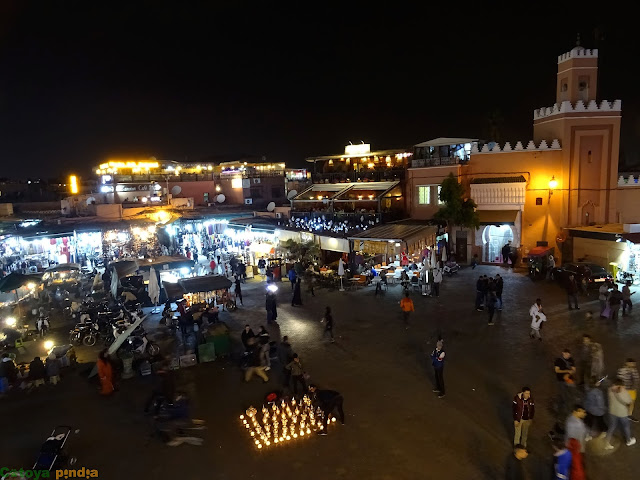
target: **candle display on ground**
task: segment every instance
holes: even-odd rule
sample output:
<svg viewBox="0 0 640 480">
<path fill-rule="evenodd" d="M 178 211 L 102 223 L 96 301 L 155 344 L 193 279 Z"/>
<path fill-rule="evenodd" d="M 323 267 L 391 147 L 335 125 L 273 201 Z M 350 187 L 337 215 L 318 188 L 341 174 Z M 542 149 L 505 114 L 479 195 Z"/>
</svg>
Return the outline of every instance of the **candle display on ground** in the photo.
<svg viewBox="0 0 640 480">
<path fill-rule="evenodd" d="M 279 404 L 275 402 L 263 407 L 259 411 L 251 405 L 240 418 L 243 426 L 249 433 L 250 437 L 258 449 L 287 443 L 300 438 L 308 438 L 312 432 L 324 430 L 324 414 L 320 408 L 314 409 L 310 398 L 306 394 L 299 402 L 294 398 L 289 400 L 281 399 Z M 335 418 L 331 417 L 328 424 L 335 423 Z"/>
</svg>

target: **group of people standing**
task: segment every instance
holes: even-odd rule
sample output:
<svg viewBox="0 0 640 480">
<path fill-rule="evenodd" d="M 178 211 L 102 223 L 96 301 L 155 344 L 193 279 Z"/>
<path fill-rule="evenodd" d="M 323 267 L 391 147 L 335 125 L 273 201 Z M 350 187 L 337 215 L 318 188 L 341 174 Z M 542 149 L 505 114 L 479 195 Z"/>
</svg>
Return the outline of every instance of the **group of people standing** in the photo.
<svg viewBox="0 0 640 480">
<path fill-rule="evenodd" d="M 494 325 L 495 310 L 502 311 L 503 307 L 503 300 L 502 300 L 504 285 L 503 277 L 499 274 L 494 277 L 489 277 L 486 275 L 480 275 L 476 283 L 476 297 L 475 306 L 477 311 L 482 311 L 486 309 L 488 316 L 488 325 Z"/>
<path fill-rule="evenodd" d="M 615 449 L 611 442 L 617 429 L 621 430 L 627 447 L 634 445 L 636 440 L 631 433 L 631 422 L 638 421 L 632 414 L 640 382 L 640 377 L 634 360 L 630 358 L 618 369 L 614 381 L 609 383 L 605 374 L 603 349 L 599 343 L 593 341 L 590 335 L 585 334 L 582 338 L 581 353 L 577 365 L 569 349 L 565 348 L 553 364 L 558 388 L 558 399 L 556 403 L 556 424 L 549 434 L 553 442 L 555 479 L 585 480 L 584 456 L 587 443 L 596 438 L 601 439 L 604 451 Z M 507 463 L 507 479 L 523 479 L 521 462 L 528 454 L 526 449 L 529 431 L 535 417 L 535 405 L 531 388 L 525 385 L 513 398 L 512 407 L 514 427 L 514 450 Z"/>
</svg>

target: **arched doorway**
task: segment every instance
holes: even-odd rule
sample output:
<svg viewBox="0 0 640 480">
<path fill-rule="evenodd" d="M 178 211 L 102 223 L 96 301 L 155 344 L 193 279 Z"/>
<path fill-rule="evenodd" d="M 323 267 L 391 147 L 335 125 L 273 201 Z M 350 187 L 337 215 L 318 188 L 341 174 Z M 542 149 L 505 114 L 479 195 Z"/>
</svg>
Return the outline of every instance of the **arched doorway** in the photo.
<svg viewBox="0 0 640 480">
<path fill-rule="evenodd" d="M 501 250 L 505 244 L 514 239 L 513 231 L 511 225 L 492 225 L 486 226 L 482 234 L 483 248 L 483 262 L 497 263 L 501 262 Z"/>
</svg>

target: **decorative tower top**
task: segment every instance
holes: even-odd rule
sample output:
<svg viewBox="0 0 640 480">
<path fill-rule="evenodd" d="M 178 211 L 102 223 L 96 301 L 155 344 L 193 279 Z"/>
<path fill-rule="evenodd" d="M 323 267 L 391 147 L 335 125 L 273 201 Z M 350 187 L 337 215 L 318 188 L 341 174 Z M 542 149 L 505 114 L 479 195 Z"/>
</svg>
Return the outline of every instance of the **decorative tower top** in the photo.
<svg viewBox="0 0 640 480">
<path fill-rule="evenodd" d="M 591 101 L 596 99 L 597 87 L 598 49 L 586 49 L 580 45 L 580 37 L 578 33 L 575 47 L 568 52 L 563 54 L 558 57 L 557 89 L 556 102 L 560 104 L 565 101 L 575 103 L 582 100 L 585 105 Z"/>
</svg>

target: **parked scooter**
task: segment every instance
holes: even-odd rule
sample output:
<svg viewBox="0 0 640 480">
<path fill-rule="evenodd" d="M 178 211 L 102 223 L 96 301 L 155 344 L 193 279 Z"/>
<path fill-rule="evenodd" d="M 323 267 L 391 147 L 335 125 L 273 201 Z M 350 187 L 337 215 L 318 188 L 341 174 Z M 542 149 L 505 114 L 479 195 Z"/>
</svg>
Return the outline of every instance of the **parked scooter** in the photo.
<svg viewBox="0 0 640 480">
<path fill-rule="evenodd" d="M 453 260 L 449 260 L 444 263 L 443 272 L 448 275 L 450 276 L 458 272 L 460 268 L 460 266 Z"/>
</svg>

